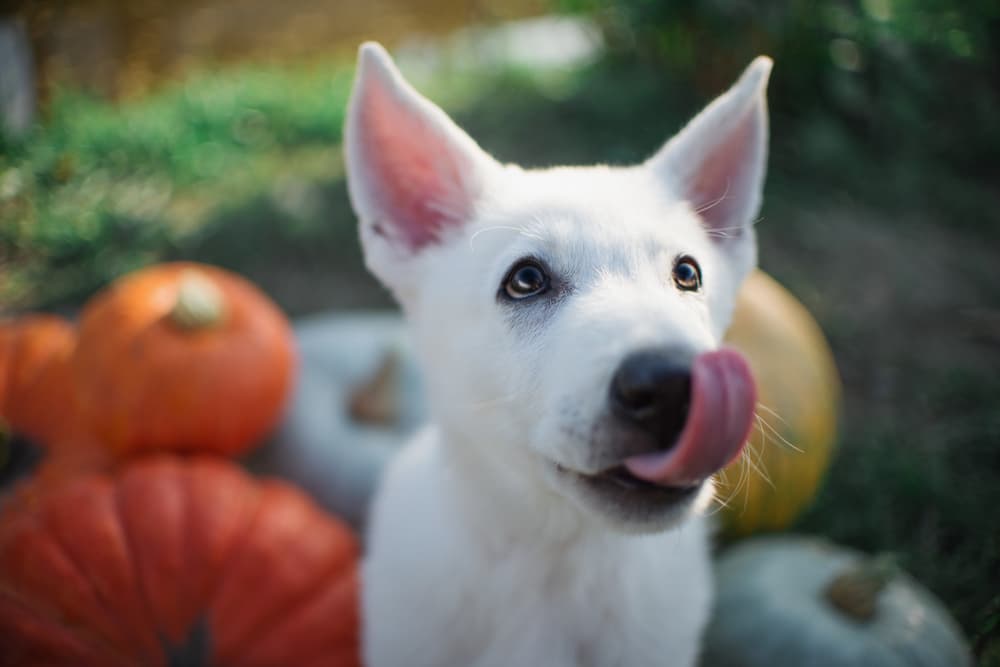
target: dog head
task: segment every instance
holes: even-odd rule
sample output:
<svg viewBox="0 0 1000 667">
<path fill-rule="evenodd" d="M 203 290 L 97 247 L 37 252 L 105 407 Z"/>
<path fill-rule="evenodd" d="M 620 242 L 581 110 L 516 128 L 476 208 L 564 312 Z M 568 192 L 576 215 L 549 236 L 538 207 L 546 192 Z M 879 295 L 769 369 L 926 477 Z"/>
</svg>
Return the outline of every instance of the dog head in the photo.
<svg viewBox="0 0 1000 667">
<path fill-rule="evenodd" d="M 738 454 L 750 428 L 755 401 L 753 382 L 742 356 L 718 346 L 730 320 L 739 286 L 757 261 L 753 220 L 760 203 L 767 144 L 766 84 L 772 62 L 758 57 L 729 91 L 719 97 L 645 163 L 623 169 L 604 166 L 528 170 L 496 162 L 440 110 L 406 83 L 380 45 L 363 44 L 345 131 L 350 197 L 359 219 L 367 267 L 394 293 L 408 318 L 425 371 L 435 420 L 445 433 L 498 473 L 541 485 L 583 511 L 627 530 L 660 530 L 711 498 L 710 476 Z"/>
</svg>

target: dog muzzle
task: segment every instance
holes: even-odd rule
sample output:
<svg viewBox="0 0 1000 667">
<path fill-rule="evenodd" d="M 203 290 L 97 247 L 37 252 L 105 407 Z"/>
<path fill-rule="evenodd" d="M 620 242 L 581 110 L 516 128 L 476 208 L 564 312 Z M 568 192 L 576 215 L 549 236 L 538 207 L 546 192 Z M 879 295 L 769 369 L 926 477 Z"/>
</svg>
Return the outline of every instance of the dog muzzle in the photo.
<svg viewBox="0 0 1000 667">
<path fill-rule="evenodd" d="M 699 483 L 727 465 L 741 453 L 752 428 L 757 398 L 756 385 L 748 363 L 741 353 L 731 348 L 724 348 L 696 356 L 691 369 L 691 402 L 686 422 L 674 446 L 667 450 L 629 457 L 623 462 L 628 471 L 637 478 L 663 486 L 687 486 Z"/>
</svg>

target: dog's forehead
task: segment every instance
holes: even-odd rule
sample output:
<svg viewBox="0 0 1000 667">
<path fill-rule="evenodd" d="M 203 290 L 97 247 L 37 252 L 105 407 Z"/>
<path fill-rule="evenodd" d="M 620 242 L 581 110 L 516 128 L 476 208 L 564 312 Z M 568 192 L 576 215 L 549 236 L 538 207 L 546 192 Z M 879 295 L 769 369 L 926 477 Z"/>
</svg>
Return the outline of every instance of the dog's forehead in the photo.
<svg viewBox="0 0 1000 667">
<path fill-rule="evenodd" d="M 599 253 L 608 260 L 615 256 L 623 261 L 667 250 L 698 250 L 708 239 L 688 203 L 672 194 L 670 187 L 642 168 L 599 167 L 559 168 L 540 171 L 517 172 L 510 174 L 485 210 L 473 234 L 497 226 L 515 229 L 520 233 L 521 245 L 538 246 L 540 251 L 576 255 Z"/>
</svg>

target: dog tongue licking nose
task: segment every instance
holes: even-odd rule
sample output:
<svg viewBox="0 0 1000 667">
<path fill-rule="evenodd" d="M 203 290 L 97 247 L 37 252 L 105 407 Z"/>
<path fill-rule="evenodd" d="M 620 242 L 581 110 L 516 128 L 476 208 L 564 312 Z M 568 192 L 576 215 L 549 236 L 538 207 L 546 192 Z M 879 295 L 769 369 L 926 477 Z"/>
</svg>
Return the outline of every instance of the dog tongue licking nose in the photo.
<svg viewBox="0 0 1000 667">
<path fill-rule="evenodd" d="M 696 356 L 691 371 L 691 401 L 687 421 L 676 443 L 670 449 L 631 457 L 624 461 L 624 465 L 632 475 L 646 481 L 667 486 L 685 486 L 699 483 L 732 461 L 742 450 L 751 429 L 756 403 L 756 386 L 747 361 L 740 353 L 730 347 Z"/>
</svg>

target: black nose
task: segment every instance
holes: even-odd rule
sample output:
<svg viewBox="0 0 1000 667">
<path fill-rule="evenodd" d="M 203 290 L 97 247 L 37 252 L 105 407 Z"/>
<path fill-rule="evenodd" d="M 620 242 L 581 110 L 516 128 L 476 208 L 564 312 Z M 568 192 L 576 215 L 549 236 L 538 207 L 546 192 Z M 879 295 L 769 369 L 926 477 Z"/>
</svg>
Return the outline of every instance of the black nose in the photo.
<svg viewBox="0 0 1000 667">
<path fill-rule="evenodd" d="M 677 352 L 664 349 L 650 349 L 631 353 L 622 363 L 611 381 L 610 398 L 612 409 L 617 417 L 637 427 L 654 438 L 659 447 L 670 446 L 683 428 L 687 418 L 690 399 L 691 379 L 689 367 Z"/>
</svg>

